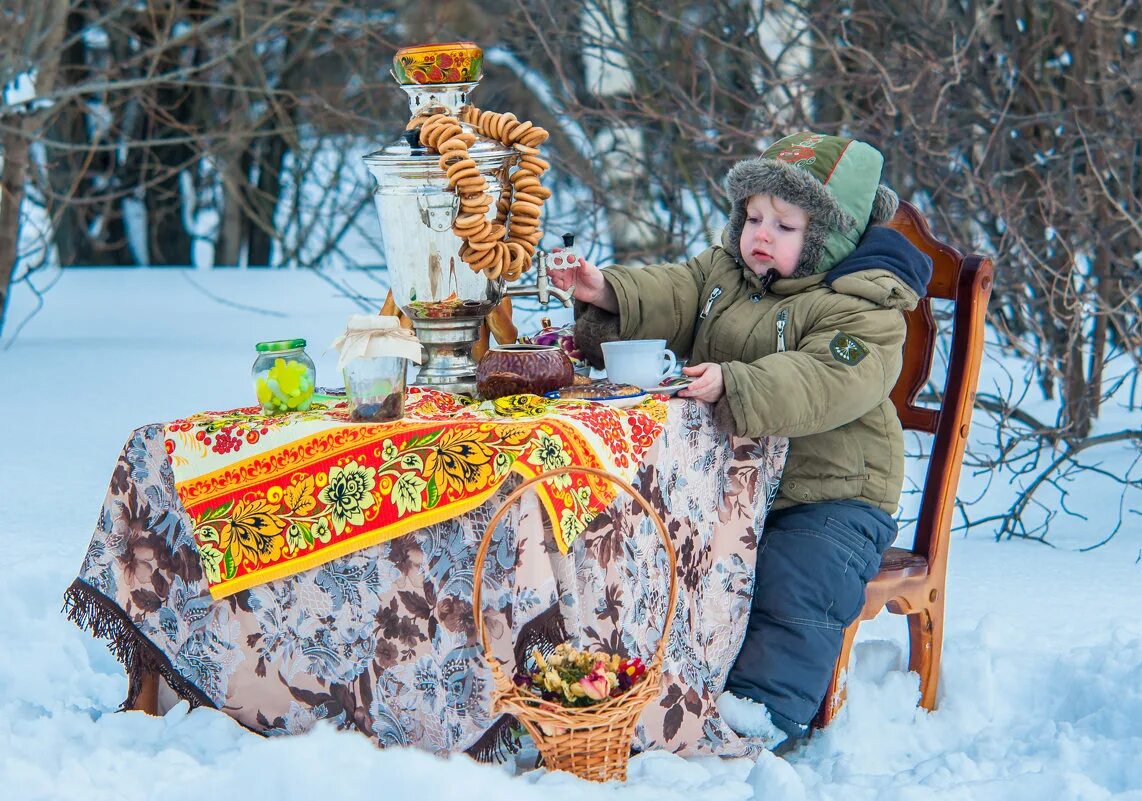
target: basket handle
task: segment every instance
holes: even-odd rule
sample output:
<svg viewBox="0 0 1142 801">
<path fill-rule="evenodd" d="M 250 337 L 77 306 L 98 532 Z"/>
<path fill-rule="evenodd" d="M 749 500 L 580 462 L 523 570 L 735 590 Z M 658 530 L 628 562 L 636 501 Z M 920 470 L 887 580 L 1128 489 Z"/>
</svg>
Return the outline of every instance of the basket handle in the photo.
<svg viewBox="0 0 1142 801">
<path fill-rule="evenodd" d="M 606 471 L 597 468 L 582 466 L 567 466 L 544 472 L 526 480 L 511 492 L 489 520 L 478 549 L 473 567 L 473 607 L 475 628 L 483 646 L 485 658 L 495 673 L 499 671 L 499 664 L 493 657 L 485 625 L 482 604 L 482 584 L 485 560 L 496 525 L 507 513 L 512 505 L 531 485 L 560 475 L 578 472 L 592 475 L 607 480 L 620 487 L 639 504 L 655 524 L 668 557 L 670 578 L 667 615 L 655 654 L 653 663 L 661 666 L 666 644 L 673 621 L 677 591 L 676 568 L 676 554 L 662 519 L 646 499 L 626 481 Z"/>
</svg>

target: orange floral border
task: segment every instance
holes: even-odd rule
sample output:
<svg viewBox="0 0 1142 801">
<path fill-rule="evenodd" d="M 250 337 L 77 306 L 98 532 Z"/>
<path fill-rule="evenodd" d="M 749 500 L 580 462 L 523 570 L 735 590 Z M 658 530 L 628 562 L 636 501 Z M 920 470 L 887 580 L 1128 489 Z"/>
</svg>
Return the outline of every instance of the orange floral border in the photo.
<svg viewBox="0 0 1142 801">
<path fill-rule="evenodd" d="M 176 490 L 193 522 L 195 537 L 212 595 L 217 599 L 261 583 L 305 570 L 352 552 L 463 513 L 485 502 L 512 471 L 527 477 L 571 464 L 601 468 L 630 478 L 663 428 L 666 404 L 654 396 L 636 408 L 624 410 L 580 401 L 554 401 L 527 395 L 481 403 L 422 388 L 410 388 L 404 419 L 386 424 L 347 424 L 343 404 L 296 418 L 262 418 L 251 410 L 205 413 L 166 425 L 166 448 L 175 470 Z M 537 495 L 549 514 L 556 542 L 563 552 L 616 495 L 613 486 L 592 476 L 570 474 L 545 482 Z M 247 433 L 284 430 L 307 423 L 312 433 L 275 446 Z M 202 447 L 202 431 L 245 439 L 244 451 Z"/>
</svg>

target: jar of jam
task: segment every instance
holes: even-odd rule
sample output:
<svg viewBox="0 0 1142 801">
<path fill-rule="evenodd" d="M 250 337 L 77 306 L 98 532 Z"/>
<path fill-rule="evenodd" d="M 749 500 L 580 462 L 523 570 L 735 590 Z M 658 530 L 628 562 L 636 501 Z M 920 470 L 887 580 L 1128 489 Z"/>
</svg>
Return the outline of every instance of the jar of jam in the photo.
<svg viewBox="0 0 1142 801">
<path fill-rule="evenodd" d="M 408 358 L 379 356 L 354 358 L 343 369 L 350 419 L 356 422 L 386 422 L 400 419 L 403 415 Z"/>
<path fill-rule="evenodd" d="M 357 422 L 382 423 L 400 419 L 403 415 L 407 368 L 410 362 L 421 363 L 422 347 L 414 333 L 402 327 L 397 317 L 388 315 L 350 315 L 345 332 L 332 343 L 331 347 L 339 351 L 339 362 L 345 383 L 350 420 Z"/>
</svg>

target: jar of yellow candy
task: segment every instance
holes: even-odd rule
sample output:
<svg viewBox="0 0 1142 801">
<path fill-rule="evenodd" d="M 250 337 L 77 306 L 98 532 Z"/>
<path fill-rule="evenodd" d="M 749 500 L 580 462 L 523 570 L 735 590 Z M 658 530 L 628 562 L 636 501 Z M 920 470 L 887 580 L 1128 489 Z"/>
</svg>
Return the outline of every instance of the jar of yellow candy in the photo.
<svg viewBox="0 0 1142 801">
<path fill-rule="evenodd" d="M 310 406 L 315 387 L 315 364 L 305 351 L 306 339 L 290 339 L 256 343 L 256 350 L 258 354 L 251 371 L 257 398 L 263 412 L 267 415 L 306 410 Z"/>
</svg>

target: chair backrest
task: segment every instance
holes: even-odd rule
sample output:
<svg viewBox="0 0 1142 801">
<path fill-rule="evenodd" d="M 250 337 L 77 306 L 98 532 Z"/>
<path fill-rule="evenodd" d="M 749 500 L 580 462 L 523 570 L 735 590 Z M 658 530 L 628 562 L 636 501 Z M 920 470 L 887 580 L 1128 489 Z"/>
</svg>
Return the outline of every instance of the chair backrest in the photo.
<svg viewBox="0 0 1142 801">
<path fill-rule="evenodd" d="M 927 558 L 930 572 L 943 572 L 946 568 L 947 549 L 955 497 L 971 419 L 983 350 L 985 313 L 992 286 L 993 266 L 991 259 L 976 255 L 965 255 L 934 237 L 918 209 L 904 201 L 890 225 L 933 259 L 933 273 L 926 296 L 913 311 L 906 313 L 907 327 L 902 372 L 890 396 L 904 428 L 935 434 L 923 489 L 913 551 Z M 928 381 L 935 351 L 936 329 L 930 298 L 950 299 L 954 304 L 954 322 L 946 382 L 938 408 L 917 407 L 916 398 Z"/>
</svg>

